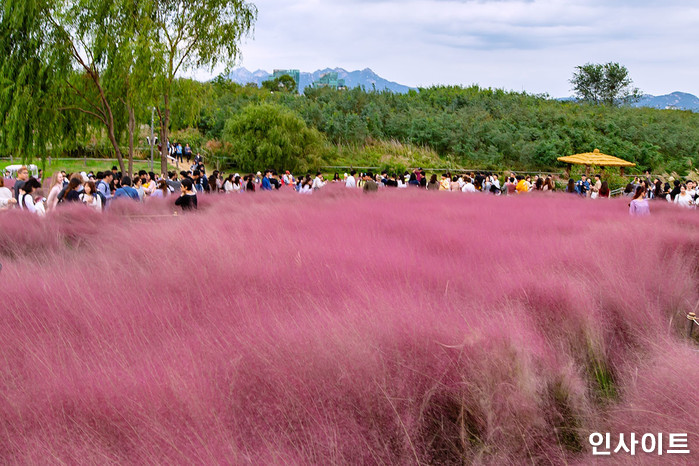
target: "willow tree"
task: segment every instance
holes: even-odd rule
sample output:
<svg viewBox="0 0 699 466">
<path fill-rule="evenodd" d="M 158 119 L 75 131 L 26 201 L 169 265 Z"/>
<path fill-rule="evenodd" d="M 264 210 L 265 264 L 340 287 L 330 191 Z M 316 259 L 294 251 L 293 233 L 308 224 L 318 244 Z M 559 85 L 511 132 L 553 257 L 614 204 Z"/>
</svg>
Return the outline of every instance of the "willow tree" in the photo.
<svg viewBox="0 0 699 466">
<path fill-rule="evenodd" d="M 160 61 L 158 87 L 161 101 L 157 109 L 160 121 L 161 159 L 161 171 L 167 173 L 167 145 L 171 117 L 173 84 L 178 73 L 194 69 L 207 69 L 212 70 L 218 65 L 222 64 L 229 68 L 233 66 L 240 55 L 239 41 L 252 32 L 257 15 L 257 9 L 253 4 L 240 0 L 152 0 L 151 26 L 157 33 L 157 41 L 153 45 L 153 51 Z"/>
<path fill-rule="evenodd" d="M 150 3 L 145 0 L 73 0 L 68 2 L 45 0 L 0 0 L 1 21 L 0 44 L 5 59 L 0 70 L 0 120 L 5 128 L 2 137 L 6 147 L 32 155 L 42 155 L 47 145 L 62 138 L 60 127 L 87 118 L 91 125 L 105 131 L 122 171 L 125 171 L 119 140 L 129 118 L 134 116 L 129 105 L 138 86 L 133 77 L 139 77 L 144 83 L 143 70 L 153 70 L 138 63 L 138 57 L 147 62 L 144 44 L 149 45 L 153 42 L 143 38 L 149 31 L 144 25 Z M 133 130 L 135 123 L 131 118 L 129 127 Z"/>
<path fill-rule="evenodd" d="M 57 148 L 62 141 L 61 120 L 55 104 L 60 98 L 61 91 L 57 78 L 70 70 L 70 58 L 65 51 L 53 47 L 57 39 L 56 32 L 44 14 L 46 3 L 42 0 L 0 0 L 0 85 L 0 145 L 6 153 L 16 155 L 23 159 L 43 158 L 49 148 Z"/>
</svg>

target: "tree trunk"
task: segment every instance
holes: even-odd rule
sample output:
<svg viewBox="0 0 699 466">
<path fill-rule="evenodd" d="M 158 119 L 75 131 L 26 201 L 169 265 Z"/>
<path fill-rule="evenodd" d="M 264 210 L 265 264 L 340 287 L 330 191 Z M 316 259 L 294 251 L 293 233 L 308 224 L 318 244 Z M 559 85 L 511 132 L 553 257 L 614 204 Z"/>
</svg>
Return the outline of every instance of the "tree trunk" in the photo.
<svg viewBox="0 0 699 466">
<path fill-rule="evenodd" d="M 161 170 L 164 175 L 167 176 L 168 169 L 167 165 L 169 129 L 170 115 L 170 108 L 169 95 L 166 91 L 164 95 L 164 109 L 161 120 L 161 133 L 160 137 L 161 145 Z"/>
<path fill-rule="evenodd" d="M 134 144 L 135 120 L 134 110 L 131 105 L 127 104 L 128 111 L 129 117 L 128 123 L 129 141 L 129 152 L 128 156 L 129 160 L 128 171 L 130 177 L 133 177 L 133 166 Z"/>
<path fill-rule="evenodd" d="M 108 137 L 113 146 L 115 153 L 119 166 L 119 170 L 123 173 L 125 173 L 125 169 L 124 165 L 123 156 L 122 155 L 114 134 L 114 124 L 112 119 L 110 118 L 108 125 Z"/>
</svg>

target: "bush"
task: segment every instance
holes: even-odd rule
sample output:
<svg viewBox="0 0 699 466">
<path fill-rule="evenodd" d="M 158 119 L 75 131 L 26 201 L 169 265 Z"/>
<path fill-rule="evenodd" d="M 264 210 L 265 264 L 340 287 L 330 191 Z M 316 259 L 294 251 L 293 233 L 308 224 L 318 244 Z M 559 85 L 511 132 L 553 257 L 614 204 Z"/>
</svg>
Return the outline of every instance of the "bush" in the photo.
<svg viewBox="0 0 699 466">
<path fill-rule="evenodd" d="M 250 105 L 242 109 L 241 113 L 227 120 L 223 134 L 223 141 L 230 143 L 233 153 L 229 160 L 230 164 L 247 172 L 266 168 L 281 170 L 306 171 L 319 168 L 323 143 L 323 136 L 316 129 L 310 129 L 299 115 L 281 105 L 264 103 L 259 105 Z"/>
</svg>

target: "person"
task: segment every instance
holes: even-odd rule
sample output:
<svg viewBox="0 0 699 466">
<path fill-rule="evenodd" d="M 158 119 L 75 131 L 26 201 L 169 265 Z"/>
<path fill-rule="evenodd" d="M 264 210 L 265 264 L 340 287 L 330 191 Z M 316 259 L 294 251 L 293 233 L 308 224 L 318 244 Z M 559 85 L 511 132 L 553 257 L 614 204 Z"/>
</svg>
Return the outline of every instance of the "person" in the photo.
<svg viewBox="0 0 699 466">
<path fill-rule="evenodd" d="M 325 182 L 324 182 L 322 173 L 321 172 L 317 172 L 316 176 L 313 180 L 312 189 L 314 190 L 318 190 L 325 186 Z"/>
<path fill-rule="evenodd" d="M 583 174 L 580 179 L 576 184 L 576 192 L 582 196 L 586 196 L 588 192 L 590 189 L 590 184 L 585 174 Z"/>
<path fill-rule="evenodd" d="M 224 183 L 223 184 L 223 189 L 224 193 L 228 194 L 232 192 L 233 192 L 233 183 L 234 175 L 230 174 L 226 179 Z"/>
<path fill-rule="evenodd" d="M 210 193 L 217 193 L 218 191 L 218 176 L 219 172 L 215 169 L 208 178 Z"/>
<path fill-rule="evenodd" d="M 454 192 L 458 192 L 462 187 L 462 186 L 459 182 L 460 177 L 456 176 L 453 176 L 450 185 L 450 191 Z"/>
<path fill-rule="evenodd" d="M 529 186 L 525 178 L 520 175 L 517 178 L 518 181 L 515 188 L 515 189 L 518 195 L 519 194 L 525 193 L 529 191 Z"/>
<path fill-rule="evenodd" d="M 650 213 L 648 201 L 645 197 L 645 189 L 642 185 L 637 187 L 634 196 L 632 200 L 629 204 L 629 214 L 633 216 L 646 216 L 650 215 Z"/>
<path fill-rule="evenodd" d="M 70 180 L 67 188 L 64 193 L 63 198 L 63 202 L 80 202 L 80 194 L 82 190 L 82 178 L 79 176 L 73 176 Z"/>
<path fill-rule="evenodd" d="M 473 193 L 477 192 L 477 190 L 470 177 L 465 175 L 464 174 L 464 179 L 465 183 L 461 189 L 462 192 L 469 193 Z"/>
<path fill-rule="evenodd" d="M 28 179 L 29 178 L 27 166 L 23 166 L 19 168 L 17 174 L 17 178 L 14 185 L 14 196 L 15 200 L 19 203 L 20 190 Z"/>
<path fill-rule="evenodd" d="M 5 187 L 4 177 L 0 177 L 0 210 L 4 210 L 9 208 L 17 204 L 17 200 L 13 197 L 13 193 L 9 188 Z"/>
<path fill-rule="evenodd" d="M 658 179 L 656 179 L 655 183 L 655 187 L 653 195 L 653 199 L 656 200 L 664 199 L 664 193 L 662 181 Z"/>
<path fill-rule="evenodd" d="M 44 215 L 45 209 L 42 201 L 35 202 L 35 201 L 32 195 L 35 191 L 37 189 L 41 188 L 41 184 L 34 178 L 30 177 L 23 183 L 20 194 L 20 197 L 17 203 L 21 209 L 37 215 Z"/>
<path fill-rule="evenodd" d="M 678 194 L 681 192 L 680 185 L 681 184 L 679 180 L 674 180 L 673 183 L 674 187 L 673 188 L 670 192 L 668 201 L 674 202 L 675 199 Z"/>
<path fill-rule="evenodd" d="M 426 188 L 428 190 L 435 190 L 435 191 L 440 189 L 440 185 L 437 179 L 437 175 L 436 174 L 432 174 L 430 178 L 429 183 L 427 183 Z"/>
<path fill-rule="evenodd" d="M 93 181 L 89 181 L 83 184 L 83 192 L 79 194 L 79 201 L 85 205 L 97 211 L 101 211 L 102 207 L 101 198 L 96 193 L 96 189 L 95 185 Z"/>
<path fill-rule="evenodd" d="M 64 174 L 60 171 L 56 171 L 52 176 L 49 182 L 49 192 L 46 203 L 47 211 L 53 211 L 56 207 L 58 203 L 58 196 L 63 188 Z"/>
<path fill-rule="evenodd" d="M 233 182 L 233 192 L 238 193 L 240 193 L 244 191 L 244 187 L 240 177 L 237 173 L 234 175 Z"/>
<path fill-rule="evenodd" d="M 312 194 L 313 190 L 312 185 L 313 185 L 313 181 L 310 176 L 311 175 L 307 175 L 300 183 L 299 191 L 299 194 Z"/>
<path fill-rule="evenodd" d="M 555 184 L 552 177 L 549 174 L 544 181 L 543 191 L 548 191 L 552 192 L 555 191 Z"/>
<path fill-rule="evenodd" d="M 607 181 L 603 181 L 599 189 L 599 198 L 609 198 L 610 196 L 610 190 Z"/>
<path fill-rule="evenodd" d="M 132 182 L 130 176 L 123 176 L 121 179 L 121 187 L 115 191 L 114 196 L 115 199 L 120 198 L 127 198 L 136 201 L 140 201 L 141 199 L 137 190 L 132 187 Z"/>
<path fill-rule="evenodd" d="M 160 179 L 157 183 L 156 189 L 155 189 L 151 195 L 151 198 L 163 198 L 168 196 L 170 192 L 167 183 L 165 179 Z"/>
<path fill-rule="evenodd" d="M 363 193 L 374 192 L 378 192 L 378 183 L 374 179 L 374 178 L 371 172 L 365 174 L 364 178 Z M 435 179 L 436 184 L 436 175 L 432 175 Z"/>
<path fill-rule="evenodd" d="M 142 201 L 145 199 L 145 191 L 142 184 L 144 179 L 139 176 L 136 176 L 133 183 L 133 187 L 137 192 L 139 196 L 139 200 Z"/>
<path fill-rule="evenodd" d="M 419 187 L 427 189 L 428 180 L 427 179 L 425 170 L 421 169 L 419 169 L 419 176 L 418 180 L 419 184 Z"/>
<path fill-rule="evenodd" d="M 442 174 L 441 177 L 439 185 L 439 191 L 450 191 L 451 187 L 451 182 L 450 178 L 448 174 Z"/>
<path fill-rule="evenodd" d="M 602 183 L 601 180 L 601 175 L 599 174 L 594 174 L 595 182 L 591 189 L 591 192 L 590 197 L 593 199 L 597 198 L 599 195 Z"/>
<path fill-rule="evenodd" d="M 250 174 L 246 177 L 247 182 L 246 180 L 245 191 L 247 192 L 255 192 L 255 190 L 254 175 Z"/>
<path fill-rule="evenodd" d="M 567 185 L 566 190 L 565 192 L 568 193 L 573 194 L 577 194 L 575 182 L 573 178 L 570 178 Z"/>
<path fill-rule="evenodd" d="M 348 188 L 356 188 L 357 186 L 356 180 L 355 178 L 356 172 L 355 170 L 351 170 L 351 171 L 345 182 L 345 187 Z"/>
<path fill-rule="evenodd" d="M 194 189 L 192 180 L 188 179 L 184 179 L 181 184 L 181 193 L 179 198 L 175 201 L 175 205 L 181 207 L 183 211 L 189 211 L 198 209 L 198 204 L 196 191 Z"/>
<path fill-rule="evenodd" d="M 406 188 L 407 188 L 407 181 L 406 176 L 397 176 L 396 179 L 397 187 L 401 189 Z"/>
<path fill-rule="evenodd" d="M 412 172 L 409 177 L 408 181 L 408 185 L 414 187 L 419 187 L 418 173 L 417 175 L 416 172 Z"/>
<path fill-rule="evenodd" d="M 111 171 L 107 171 L 98 173 L 96 187 L 98 192 L 101 193 L 104 198 L 103 200 L 107 203 L 113 198 L 113 195 L 111 186 L 114 179 L 114 175 Z"/>
<path fill-rule="evenodd" d="M 175 171 L 170 171 L 172 172 L 168 172 L 168 178 L 166 181 L 170 193 L 175 193 L 180 192 L 181 184 L 177 179 L 177 175 Z"/>
<path fill-rule="evenodd" d="M 694 200 L 691 195 L 687 191 L 687 186 L 681 183 L 680 188 L 680 193 L 677 194 L 673 202 L 679 206 L 687 208 L 690 208 L 694 206 Z"/>
<path fill-rule="evenodd" d="M 141 184 L 143 191 L 143 197 L 148 196 L 148 197 L 152 194 L 156 187 L 155 176 L 153 172 L 146 172 L 144 169 L 139 172 L 139 177 L 141 180 Z"/>
<path fill-rule="evenodd" d="M 272 186 L 270 180 L 270 172 L 266 171 L 261 181 L 261 189 L 265 191 L 270 191 L 272 190 Z"/>
</svg>

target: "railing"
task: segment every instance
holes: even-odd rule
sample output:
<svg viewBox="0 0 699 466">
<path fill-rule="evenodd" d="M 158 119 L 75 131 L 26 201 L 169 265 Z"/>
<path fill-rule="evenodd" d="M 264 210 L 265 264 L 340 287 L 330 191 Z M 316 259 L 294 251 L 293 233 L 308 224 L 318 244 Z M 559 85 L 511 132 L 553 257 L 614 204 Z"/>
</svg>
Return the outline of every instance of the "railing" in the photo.
<svg viewBox="0 0 699 466">
<path fill-rule="evenodd" d="M 610 197 L 616 196 L 621 194 L 624 192 L 625 188 L 620 188 L 610 191 Z"/>
</svg>

